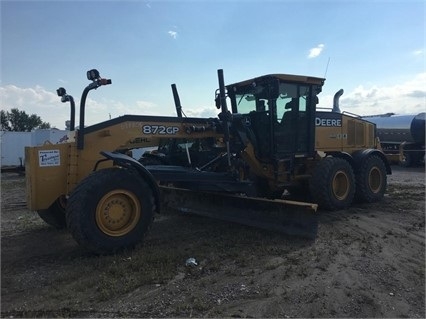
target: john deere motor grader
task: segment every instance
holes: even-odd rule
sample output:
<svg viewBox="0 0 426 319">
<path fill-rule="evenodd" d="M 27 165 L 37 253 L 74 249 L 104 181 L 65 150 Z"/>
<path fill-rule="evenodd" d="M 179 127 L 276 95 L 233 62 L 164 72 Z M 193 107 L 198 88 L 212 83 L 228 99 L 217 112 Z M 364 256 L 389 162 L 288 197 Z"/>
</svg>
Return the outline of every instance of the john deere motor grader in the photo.
<svg viewBox="0 0 426 319">
<path fill-rule="evenodd" d="M 85 100 L 89 91 L 112 82 L 101 78 L 97 70 L 90 70 L 87 75 L 91 83 L 84 89 L 80 103 L 80 128 L 71 132 L 67 143 L 26 148 L 27 202 L 30 210 L 38 211 L 48 223 L 58 226 L 67 226 L 78 243 L 97 253 L 108 253 L 136 245 L 144 236 L 153 220 L 154 215 L 168 205 L 184 212 L 198 214 L 280 231 L 292 235 L 315 237 L 317 229 L 316 211 L 318 206 L 331 210 L 345 209 L 354 201 L 373 202 L 381 199 L 385 191 L 390 167 L 384 155 L 378 148 L 374 124 L 356 117 L 340 113 L 336 94 L 334 111 L 316 111 L 316 105 L 325 79 L 313 77 L 281 74 L 272 74 L 225 86 L 222 70 L 218 70 L 219 88 L 216 94 L 216 106 L 221 110 L 217 118 L 168 117 L 126 115 L 90 126 L 84 127 Z M 177 165 L 172 161 L 165 165 L 144 165 L 126 154 L 131 149 L 159 145 L 162 140 L 188 141 L 178 146 L 185 151 L 190 165 Z M 312 203 L 280 199 L 285 190 L 292 192 L 299 190 L 309 193 Z M 196 157 L 197 152 L 210 154 Z"/>
</svg>

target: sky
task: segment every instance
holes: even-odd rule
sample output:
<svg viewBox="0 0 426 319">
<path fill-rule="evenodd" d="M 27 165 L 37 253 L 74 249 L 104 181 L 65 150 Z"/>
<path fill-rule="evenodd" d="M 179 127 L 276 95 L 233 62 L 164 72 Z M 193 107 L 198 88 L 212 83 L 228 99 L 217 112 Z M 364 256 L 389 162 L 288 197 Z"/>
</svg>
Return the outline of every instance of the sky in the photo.
<svg viewBox="0 0 426 319">
<path fill-rule="evenodd" d="M 55 90 L 63 86 L 76 102 L 76 124 L 79 120 L 79 104 L 83 89 L 90 83 L 86 77 L 86 71 L 94 68 L 98 69 L 102 77 L 112 79 L 112 84 L 90 92 L 87 100 L 85 121 L 89 125 L 127 114 L 172 116 L 176 115 L 170 84 L 176 83 L 184 111 L 187 116 L 215 117 L 218 113 L 214 103 L 215 91 L 218 87 L 217 70 L 224 69 L 225 83 L 233 83 L 271 73 L 306 75 L 327 78 L 319 98 L 319 107 L 332 107 L 333 95 L 342 87 L 345 92 L 340 101 L 340 110 L 362 115 L 368 115 L 392 112 L 399 114 L 415 114 L 426 111 L 425 22 L 426 12 L 425 1 L 418 0 L 382 1 L 367 0 L 349 1 L 301 0 L 297 1 L 277 0 L 196 0 L 72 1 L 1 1 L 1 59 L 0 106 L 2 110 L 19 109 L 39 116 L 53 127 L 64 129 L 66 120 L 70 117 L 69 103 L 62 103 Z"/>
</svg>

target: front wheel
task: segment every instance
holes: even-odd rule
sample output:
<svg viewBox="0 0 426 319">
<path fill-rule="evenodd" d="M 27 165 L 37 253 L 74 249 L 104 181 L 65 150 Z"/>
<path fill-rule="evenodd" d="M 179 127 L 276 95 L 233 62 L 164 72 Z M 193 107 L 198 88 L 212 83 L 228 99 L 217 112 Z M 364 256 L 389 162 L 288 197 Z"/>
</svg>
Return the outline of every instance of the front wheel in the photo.
<svg viewBox="0 0 426 319">
<path fill-rule="evenodd" d="M 387 183 L 386 167 L 382 159 L 375 155 L 369 157 L 361 163 L 361 165 L 357 172 L 356 177 L 356 199 L 361 202 L 370 203 L 380 201 L 383 197 L 386 189 Z"/>
<path fill-rule="evenodd" d="M 153 220 L 155 208 L 153 193 L 149 185 L 133 170 L 119 168 L 110 168 L 94 172 L 85 178 L 75 189 L 69 197 L 66 213 L 68 226 L 74 238 L 79 244 L 96 253 L 102 254 L 115 252 L 127 248 L 132 248 L 142 240 Z"/>
<path fill-rule="evenodd" d="M 311 195 L 315 202 L 319 204 L 320 207 L 329 210 L 335 210 L 344 209 L 350 206 L 354 198 L 355 190 L 354 174 L 351 166 L 348 161 L 340 158 L 326 157 L 319 162 L 316 167 L 310 180 L 309 186 Z"/>
</svg>

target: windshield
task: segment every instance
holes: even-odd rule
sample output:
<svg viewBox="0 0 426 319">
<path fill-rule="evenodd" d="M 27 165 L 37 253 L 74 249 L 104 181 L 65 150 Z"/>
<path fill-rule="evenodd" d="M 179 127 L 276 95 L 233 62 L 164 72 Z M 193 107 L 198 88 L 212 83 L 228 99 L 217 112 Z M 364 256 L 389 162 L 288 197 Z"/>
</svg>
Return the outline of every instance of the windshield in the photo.
<svg viewBox="0 0 426 319">
<path fill-rule="evenodd" d="M 256 99 L 255 95 L 251 94 L 237 94 L 236 97 L 238 113 L 246 114 L 247 113 L 257 110 L 256 105 Z"/>
<path fill-rule="evenodd" d="M 233 90 L 234 91 L 233 108 L 234 112 L 238 113 L 245 114 L 249 113 L 253 111 L 267 111 L 268 109 L 269 90 L 268 86 L 262 85 L 257 85 L 255 83 L 246 86 L 238 87 L 234 87 Z"/>
</svg>

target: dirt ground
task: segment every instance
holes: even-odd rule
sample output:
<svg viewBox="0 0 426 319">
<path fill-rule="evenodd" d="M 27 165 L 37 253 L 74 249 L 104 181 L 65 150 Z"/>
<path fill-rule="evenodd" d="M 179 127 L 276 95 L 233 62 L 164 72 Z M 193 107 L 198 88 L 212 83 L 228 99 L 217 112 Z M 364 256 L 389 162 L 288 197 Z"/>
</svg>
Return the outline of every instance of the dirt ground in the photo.
<svg viewBox="0 0 426 319">
<path fill-rule="evenodd" d="M 302 240 L 270 232 L 200 217 L 170 214 L 158 217 L 144 243 L 134 250 L 111 256 L 94 256 L 78 246 L 66 230 L 58 231 L 43 223 L 36 213 L 28 211 L 25 206 L 24 178 L 16 174 L 1 174 L 1 317 L 201 317 L 381 317 L 425 318 L 425 168 L 405 169 L 394 166 L 392 175 L 388 177 L 389 187 L 383 202 L 370 205 L 357 205 L 347 210 L 330 213 L 321 211 L 318 238 L 314 241 Z M 195 258 L 196 265 L 185 265 L 190 257 Z"/>
</svg>

